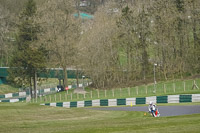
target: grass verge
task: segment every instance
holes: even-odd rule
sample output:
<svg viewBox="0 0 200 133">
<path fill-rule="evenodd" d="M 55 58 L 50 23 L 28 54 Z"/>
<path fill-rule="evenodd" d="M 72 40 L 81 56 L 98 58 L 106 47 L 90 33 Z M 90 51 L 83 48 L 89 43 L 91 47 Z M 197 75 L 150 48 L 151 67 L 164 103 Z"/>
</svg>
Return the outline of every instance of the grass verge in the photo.
<svg viewBox="0 0 200 133">
<path fill-rule="evenodd" d="M 51 133 L 87 133 L 121 133 L 144 132 L 199 132 L 200 122 L 200 114 L 189 115 L 172 117 L 167 117 L 153 118 L 148 115 L 144 116 L 144 112 L 120 111 L 105 111 L 87 110 L 83 108 L 79 108 L 69 109 L 56 107 L 38 106 L 38 104 L 13 103 L 0 103 L 0 132 L 5 133 L 28 133 L 26 132 L 42 133 L 46 132 Z"/>
<path fill-rule="evenodd" d="M 19 90 L 19 88 L 14 87 L 10 85 L 2 84 L 0 86 L 0 94 L 12 93 L 20 91 Z"/>
</svg>

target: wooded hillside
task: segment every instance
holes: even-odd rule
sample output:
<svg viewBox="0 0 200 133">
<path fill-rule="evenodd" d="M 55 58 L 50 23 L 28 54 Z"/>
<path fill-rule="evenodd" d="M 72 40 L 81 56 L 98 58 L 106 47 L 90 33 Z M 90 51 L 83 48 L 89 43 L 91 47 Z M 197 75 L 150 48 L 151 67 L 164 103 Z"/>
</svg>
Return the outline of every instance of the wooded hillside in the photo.
<svg viewBox="0 0 200 133">
<path fill-rule="evenodd" d="M 71 68 L 82 69 L 85 75 L 89 76 L 93 82 L 93 86 L 97 88 L 106 88 L 121 85 L 129 86 L 138 81 L 152 82 L 155 77 L 161 80 L 165 80 L 178 78 L 182 78 L 199 74 L 200 69 L 200 1 L 198 0 L 97 0 L 86 0 L 87 6 L 81 6 L 82 0 L 41 0 L 43 1 L 36 0 L 37 11 L 35 16 L 33 16 L 33 21 L 37 23 L 41 28 L 40 33 L 38 33 L 38 39 L 35 45 L 43 45 L 48 51 L 48 59 L 46 67 L 61 67 L 64 69 Z M 11 60 L 15 54 L 16 38 L 19 34 L 18 26 L 20 22 L 20 14 L 24 6 L 24 2 L 29 0 L 0 0 L 0 66 L 9 66 Z M 73 14 L 83 12 L 94 15 L 94 19 L 81 19 L 73 16 Z M 67 78 L 65 78 L 65 85 L 67 85 Z"/>
</svg>

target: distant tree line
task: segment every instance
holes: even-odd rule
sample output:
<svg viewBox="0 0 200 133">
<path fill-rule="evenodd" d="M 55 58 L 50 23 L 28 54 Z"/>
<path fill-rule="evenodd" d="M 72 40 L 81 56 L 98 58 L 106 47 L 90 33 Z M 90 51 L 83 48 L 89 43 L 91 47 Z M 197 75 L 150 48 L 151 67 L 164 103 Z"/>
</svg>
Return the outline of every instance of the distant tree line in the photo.
<svg viewBox="0 0 200 133">
<path fill-rule="evenodd" d="M 14 77 L 21 77 L 19 81 L 32 85 L 33 79 L 37 79 L 38 72 L 42 71 L 47 67 L 60 67 L 64 70 L 71 68 L 81 69 L 86 76 L 90 77 L 93 83 L 93 87 L 98 88 L 110 88 L 110 87 L 135 85 L 137 81 L 148 82 L 153 82 L 154 72 L 155 67 L 156 79 L 165 80 L 178 78 L 182 78 L 199 74 L 200 68 L 200 2 L 199 0 L 102 0 L 88 0 L 89 4 L 88 7 L 80 7 L 80 0 L 60 0 L 59 2 L 54 0 L 28 0 L 30 5 L 22 3 L 18 6 L 24 10 L 21 11 L 16 9 L 12 11 L 12 4 L 7 1 L 1 1 L 0 10 L 0 19 L 1 23 L 0 42 L 0 56 L 1 66 L 25 67 L 27 71 L 21 71 Z M 81 11 L 94 14 L 94 19 L 90 20 L 83 20 L 74 18 L 73 14 Z M 64 85 L 68 86 L 67 75 L 65 72 Z"/>
<path fill-rule="evenodd" d="M 83 66 L 86 71 L 93 81 L 93 85 L 97 87 L 105 88 L 109 86 L 116 86 L 122 84 L 128 85 L 135 82 L 132 81 L 149 81 L 153 82 L 153 68 L 156 67 L 156 76 L 157 78 L 166 80 L 199 74 L 200 66 L 200 46 L 200 20 L 199 22 L 200 16 L 200 1 L 196 0 L 143 0 L 121 1 L 113 1 L 108 2 L 95 13 L 95 21 L 88 27 L 92 27 L 85 34 L 85 36 L 81 42 L 83 47 L 86 47 L 83 53 Z M 111 9 L 119 9 L 119 12 L 115 13 Z"/>
</svg>

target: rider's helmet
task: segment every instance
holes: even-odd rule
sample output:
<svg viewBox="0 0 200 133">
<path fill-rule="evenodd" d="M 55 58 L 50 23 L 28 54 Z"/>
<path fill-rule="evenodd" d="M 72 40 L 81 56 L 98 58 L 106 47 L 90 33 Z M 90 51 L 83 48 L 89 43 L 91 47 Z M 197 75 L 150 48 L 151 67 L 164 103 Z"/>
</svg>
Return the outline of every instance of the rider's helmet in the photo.
<svg viewBox="0 0 200 133">
<path fill-rule="evenodd" d="M 153 102 L 151 101 L 148 103 L 151 105 L 153 105 Z"/>
</svg>

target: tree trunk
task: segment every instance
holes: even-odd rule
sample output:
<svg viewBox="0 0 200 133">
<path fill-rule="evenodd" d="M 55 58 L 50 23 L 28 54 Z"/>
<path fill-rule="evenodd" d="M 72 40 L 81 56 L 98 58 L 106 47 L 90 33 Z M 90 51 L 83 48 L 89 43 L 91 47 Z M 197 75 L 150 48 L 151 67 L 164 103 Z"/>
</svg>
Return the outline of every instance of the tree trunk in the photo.
<svg viewBox="0 0 200 133">
<path fill-rule="evenodd" d="M 30 98 L 33 98 L 32 89 L 32 78 L 30 76 L 30 94 L 28 94 L 32 97 Z"/>
<path fill-rule="evenodd" d="M 37 73 L 35 71 L 34 80 L 34 96 L 37 100 Z"/>
<path fill-rule="evenodd" d="M 76 79 L 77 89 L 79 86 L 79 76 L 78 67 L 76 67 Z"/>
<path fill-rule="evenodd" d="M 64 87 L 64 88 L 68 86 L 68 82 L 67 73 L 67 68 L 65 67 L 63 67 L 64 80 L 64 85 L 63 83 Z"/>
</svg>

